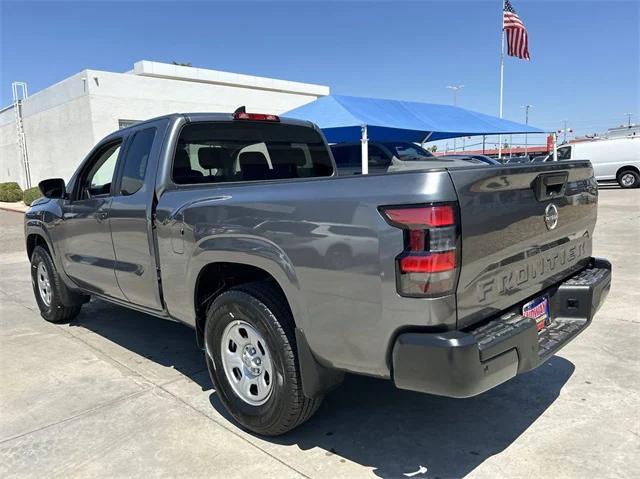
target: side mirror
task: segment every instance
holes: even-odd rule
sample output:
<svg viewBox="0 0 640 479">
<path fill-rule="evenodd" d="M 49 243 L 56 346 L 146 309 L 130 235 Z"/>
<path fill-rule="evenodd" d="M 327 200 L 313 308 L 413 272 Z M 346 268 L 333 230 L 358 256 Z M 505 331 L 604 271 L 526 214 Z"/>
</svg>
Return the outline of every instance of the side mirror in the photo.
<svg viewBox="0 0 640 479">
<path fill-rule="evenodd" d="M 53 178 L 51 179 L 46 179 L 40 182 L 39 182 L 38 186 L 40 190 L 44 197 L 52 199 L 60 199 L 65 197 L 66 191 L 65 181 L 61 178 Z"/>
</svg>

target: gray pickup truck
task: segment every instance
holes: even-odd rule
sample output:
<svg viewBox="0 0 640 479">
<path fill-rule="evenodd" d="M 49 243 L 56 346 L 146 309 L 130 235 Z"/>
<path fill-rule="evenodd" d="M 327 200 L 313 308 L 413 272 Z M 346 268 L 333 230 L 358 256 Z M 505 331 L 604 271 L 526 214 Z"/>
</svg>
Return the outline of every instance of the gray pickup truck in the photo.
<svg viewBox="0 0 640 479">
<path fill-rule="evenodd" d="M 70 321 L 92 297 L 192 326 L 221 402 L 243 427 L 267 436 L 284 433 L 308 419 L 317 409 L 325 393 L 340 383 L 345 372 L 391 379 L 398 388 L 452 397 L 474 396 L 540 365 L 588 325 L 610 289 L 611 264 L 591 256 L 598 192 L 591 165 L 585 161 L 508 166 L 462 166 L 363 176 L 336 176 L 334 159 L 320 130 L 312 123 L 241 112 L 234 114 L 175 114 L 143 122 L 109 135 L 91 151 L 67 184 L 61 179 L 44 180 L 39 185 L 45 197 L 35 202 L 25 215 L 26 246 L 32 267 L 33 290 L 43 318 L 52 322 Z"/>
</svg>

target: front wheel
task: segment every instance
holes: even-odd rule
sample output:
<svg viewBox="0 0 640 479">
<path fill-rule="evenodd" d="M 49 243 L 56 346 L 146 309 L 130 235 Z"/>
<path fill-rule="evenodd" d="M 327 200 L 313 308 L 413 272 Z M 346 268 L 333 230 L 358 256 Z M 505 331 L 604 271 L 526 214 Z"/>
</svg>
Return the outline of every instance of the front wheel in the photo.
<svg viewBox="0 0 640 479">
<path fill-rule="evenodd" d="M 624 170 L 617 175 L 617 180 L 619 184 L 622 188 L 636 188 L 640 186 L 640 175 L 636 171 L 632 170 Z"/>
<path fill-rule="evenodd" d="M 31 268 L 32 284 L 36 301 L 40 310 L 41 316 L 47 321 L 54 323 L 63 323 L 71 320 L 80 313 L 81 304 L 75 304 L 71 306 L 66 306 L 62 301 L 63 288 L 66 288 L 57 271 L 50 255 L 47 250 L 38 245 L 34 250 L 31 257 Z"/>
<path fill-rule="evenodd" d="M 310 399 L 304 396 L 296 350 L 294 326 L 291 314 L 279 289 L 266 281 L 233 288 L 218 296 L 208 309 L 205 330 L 205 355 L 210 375 L 222 403 L 232 416 L 245 428 L 259 434 L 273 436 L 285 433 L 309 419 L 320 405 L 322 398 Z"/>
</svg>

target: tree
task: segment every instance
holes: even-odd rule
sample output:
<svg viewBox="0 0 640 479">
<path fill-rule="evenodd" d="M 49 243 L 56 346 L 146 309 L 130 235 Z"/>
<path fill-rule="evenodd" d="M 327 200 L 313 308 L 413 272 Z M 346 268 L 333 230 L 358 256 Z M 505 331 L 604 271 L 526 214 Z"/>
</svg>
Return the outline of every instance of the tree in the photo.
<svg viewBox="0 0 640 479">
<path fill-rule="evenodd" d="M 172 64 L 175 65 L 181 66 L 192 67 L 192 63 L 190 62 L 180 62 L 172 61 Z"/>
</svg>

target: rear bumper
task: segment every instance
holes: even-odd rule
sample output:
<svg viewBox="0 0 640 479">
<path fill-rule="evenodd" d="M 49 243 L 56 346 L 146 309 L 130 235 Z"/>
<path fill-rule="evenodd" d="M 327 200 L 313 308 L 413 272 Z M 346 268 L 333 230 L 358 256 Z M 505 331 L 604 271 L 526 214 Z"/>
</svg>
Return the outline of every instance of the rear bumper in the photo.
<svg viewBox="0 0 640 479">
<path fill-rule="evenodd" d="M 517 312 L 506 313 L 474 329 L 431 334 L 423 333 L 404 333 L 397 338 L 392 355 L 394 384 L 399 388 L 452 397 L 470 397 L 488 390 L 519 374 L 530 370 L 543 363 L 587 327 L 607 295 L 611 285 L 611 264 L 603 259 L 592 258 L 589 266 L 573 276 L 546 291 L 550 299 L 551 324 L 538 334 L 534 320 L 522 316 Z"/>
</svg>

